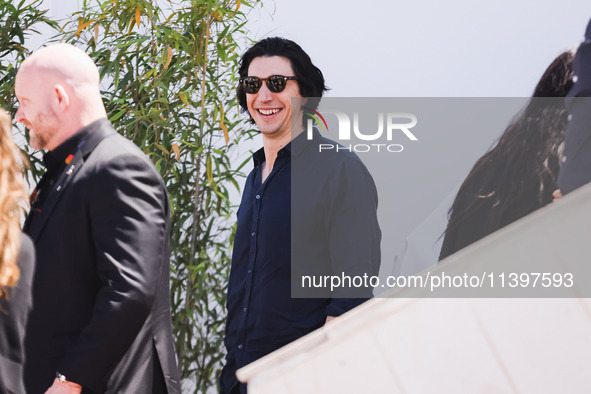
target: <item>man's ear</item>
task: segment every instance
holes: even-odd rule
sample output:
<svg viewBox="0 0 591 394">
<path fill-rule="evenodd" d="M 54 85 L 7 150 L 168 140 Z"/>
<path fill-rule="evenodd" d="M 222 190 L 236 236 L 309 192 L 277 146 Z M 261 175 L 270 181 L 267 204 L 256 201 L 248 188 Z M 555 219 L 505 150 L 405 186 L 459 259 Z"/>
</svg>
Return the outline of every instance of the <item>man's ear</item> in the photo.
<svg viewBox="0 0 591 394">
<path fill-rule="evenodd" d="M 69 95 L 65 89 L 62 85 L 59 84 L 54 86 L 54 96 L 56 100 L 55 102 L 60 112 L 64 111 L 69 107 L 70 103 L 70 99 Z"/>
</svg>

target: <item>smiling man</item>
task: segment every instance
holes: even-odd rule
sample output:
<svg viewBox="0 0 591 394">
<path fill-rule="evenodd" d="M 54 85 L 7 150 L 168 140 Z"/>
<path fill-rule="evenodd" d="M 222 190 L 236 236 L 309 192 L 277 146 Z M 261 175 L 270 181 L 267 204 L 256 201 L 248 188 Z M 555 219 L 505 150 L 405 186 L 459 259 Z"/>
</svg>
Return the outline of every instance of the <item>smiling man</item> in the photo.
<svg viewBox="0 0 591 394">
<path fill-rule="evenodd" d="M 315 133 L 314 141 L 308 141 L 304 129 L 303 107 L 315 111 L 319 100 L 326 88 L 323 75 L 300 46 L 289 40 L 275 37 L 261 40 L 243 55 L 239 71 L 240 83 L 237 92 L 240 106 L 248 112 L 262 134 L 263 147 L 253 155 L 254 167 L 247 179 L 239 210 L 228 291 L 227 307 L 228 311 L 225 342 L 227 350 L 226 362 L 220 378 L 221 393 L 246 393 L 246 386 L 238 382 L 235 375 L 236 370 L 320 327 L 371 297 L 371 289 L 366 288 L 351 297 L 349 293 L 332 292 L 292 299 L 292 280 L 310 271 L 326 273 L 326 266 L 332 274 L 347 273 L 376 275 L 379 268 L 379 252 L 380 232 L 377 221 L 377 193 L 372 179 L 364 165 L 354 153 L 343 151 L 318 156 L 318 143 L 335 143 Z M 305 166 L 294 169 L 297 155 L 297 162 Z"/>
</svg>

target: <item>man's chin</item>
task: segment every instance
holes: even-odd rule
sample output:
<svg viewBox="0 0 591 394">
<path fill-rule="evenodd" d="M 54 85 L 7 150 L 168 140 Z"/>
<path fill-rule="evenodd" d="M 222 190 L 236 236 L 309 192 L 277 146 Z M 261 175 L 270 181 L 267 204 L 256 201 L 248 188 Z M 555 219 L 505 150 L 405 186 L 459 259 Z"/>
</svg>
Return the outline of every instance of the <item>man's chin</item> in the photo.
<svg viewBox="0 0 591 394">
<path fill-rule="evenodd" d="M 31 133 L 29 139 L 29 146 L 36 150 L 40 150 L 44 149 L 45 145 L 43 142 L 38 139 Z"/>
</svg>

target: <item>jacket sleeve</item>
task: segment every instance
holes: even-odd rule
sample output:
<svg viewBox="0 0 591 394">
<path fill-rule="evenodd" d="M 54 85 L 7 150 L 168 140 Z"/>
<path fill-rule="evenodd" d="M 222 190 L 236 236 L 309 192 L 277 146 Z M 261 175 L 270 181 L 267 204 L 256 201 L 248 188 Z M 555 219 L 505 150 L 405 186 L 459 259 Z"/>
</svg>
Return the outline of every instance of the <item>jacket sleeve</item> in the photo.
<svg viewBox="0 0 591 394">
<path fill-rule="evenodd" d="M 586 30 L 585 41 L 580 44 L 573 62 L 573 69 L 576 76 L 576 82 L 566 98 L 566 104 L 571 116 L 565 135 L 565 146 L 563 154 L 563 160 L 558 179 L 558 185 L 562 194 L 566 194 L 591 181 L 591 19 Z"/>
<path fill-rule="evenodd" d="M 22 377 L 24 360 L 24 340 L 28 317 L 32 307 L 31 287 L 35 261 L 35 251 L 32 241 L 27 235 L 21 234 L 21 248 L 18 259 L 20 274 L 17 286 L 6 289 L 6 295 L 0 298 L 0 392 L 25 393 Z"/>
<path fill-rule="evenodd" d="M 110 374 L 129 348 L 150 314 L 159 284 L 163 277 L 163 265 L 169 260 L 165 257 L 168 232 L 168 209 L 166 193 L 160 178 L 148 159 L 137 153 L 125 155 L 119 154 L 98 167 L 92 177 L 92 188 L 89 192 L 88 214 L 90 218 L 90 231 L 95 250 L 96 268 L 100 283 L 89 324 L 83 329 L 76 342 L 68 350 L 57 370 L 69 380 L 97 392 L 103 391 Z"/>
</svg>

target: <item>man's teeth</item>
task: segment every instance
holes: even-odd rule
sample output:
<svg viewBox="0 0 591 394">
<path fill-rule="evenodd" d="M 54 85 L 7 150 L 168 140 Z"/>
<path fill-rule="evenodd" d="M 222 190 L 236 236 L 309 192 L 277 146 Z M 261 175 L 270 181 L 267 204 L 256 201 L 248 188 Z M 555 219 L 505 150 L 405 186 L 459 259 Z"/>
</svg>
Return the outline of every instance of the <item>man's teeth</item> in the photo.
<svg viewBox="0 0 591 394">
<path fill-rule="evenodd" d="M 271 109 L 269 110 L 259 109 L 259 112 L 264 115 L 271 115 L 276 113 L 279 112 L 279 109 Z"/>
</svg>

